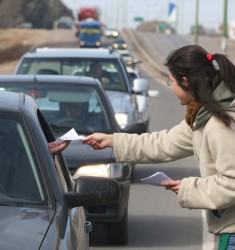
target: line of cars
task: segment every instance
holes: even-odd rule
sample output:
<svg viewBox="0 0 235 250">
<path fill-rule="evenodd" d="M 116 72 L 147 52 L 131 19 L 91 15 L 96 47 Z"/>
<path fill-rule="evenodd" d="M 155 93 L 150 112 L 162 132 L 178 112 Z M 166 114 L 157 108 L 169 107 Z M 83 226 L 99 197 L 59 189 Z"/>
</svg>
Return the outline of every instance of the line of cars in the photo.
<svg viewBox="0 0 235 250">
<path fill-rule="evenodd" d="M 0 92 L 12 91 L 18 93 L 24 93 L 32 97 L 52 129 L 54 135 L 58 137 L 73 128 L 81 135 L 85 136 L 96 131 L 108 133 L 123 132 L 140 134 L 146 132 L 149 121 L 148 106 L 148 99 L 150 95 L 149 84 L 145 79 L 139 78 L 132 79 L 121 55 L 118 51 L 111 49 L 83 49 L 44 48 L 31 51 L 23 55 L 15 71 L 15 76 L 0 77 Z M 101 184 L 104 180 L 114 180 L 120 189 L 119 199 L 117 199 L 118 188 L 116 186 L 116 197 L 110 190 L 110 199 L 104 199 L 102 203 L 99 199 L 95 202 L 83 203 L 87 221 L 92 221 L 93 229 L 90 234 L 90 244 L 126 244 L 128 240 L 128 207 L 130 184 L 133 177 L 133 165 L 129 163 L 116 163 L 111 147 L 101 151 L 96 151 L 78 141 L 70 145 L 62 154 L 65 160 L 73 181 L 83 177 L 89 178 L 91 176 L 101 178 Z M 102 76 L 92 75 L 91 69 L 95 63 L 100 65 Z M 88 249 L 79 247 L 74 249 Z"/>
<path fill-rule="evenodd" d="M 132 80 L 130 75 L 127 71 L 127 68 L 120 54 L 117 50 L 103 48 L 99 49 L 59 48 L 38 48 L 23 55 L 15 71 L 16 74 L 45 74 L 68 75 L 91 76 L 99 79 L 109 98 L 113 107 L 117 121 L 122 128 L 128 125 L 140 122 L 144 122 L 148 127 L 149 119 L 148 107 L 146 110 L 146 120 L 141 119 L 141 115 L 138 111 L 138 104 L 137 96 L 143 95 L 147 100 L 150 92 L 148 80 L 141 78 L 137 78 Z M 100 63 L 102 70 L 106 77 L 100 77 L 95 74 L 90 74 L 90 68 L 95 63 Z"/>
</svg>

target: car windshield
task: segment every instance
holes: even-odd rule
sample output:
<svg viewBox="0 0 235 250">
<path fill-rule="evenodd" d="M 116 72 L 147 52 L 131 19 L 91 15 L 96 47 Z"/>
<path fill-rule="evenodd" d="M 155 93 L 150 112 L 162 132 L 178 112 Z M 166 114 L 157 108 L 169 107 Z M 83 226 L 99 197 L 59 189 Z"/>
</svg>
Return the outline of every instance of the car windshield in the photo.
<svg viewBox="0 0 235 250">
<path fill-rule="evenodd" d="M 7 114 L 1 113 L 0 116 L 0 152 L 1 161 L 0 166 L 1 170 L 0 179 L 0 205 L 28 206 L 32 205 L 39 206 L 37 205 L 44 206 L 48 204 L 48 199 L 36 157 L 31 149 L 33 147 L 30 143 L 30 138 L 27 137 L 24 131 L 21 119 L 18 115 Z"/>
<path fill-rule="evenodd" d="M 69 75 L 86 76 L 90 76 L 98 79 L 102 84 L 105 90 L 112 90 L 124 92 L 128 91 L 124 77 L 123 72 L 120 67 L 120 65 L 116 60 L 110 59 L 99 59 L 67 58 L 48 58 L 24 58 L 22 63 L 19 68 L 17 74 L 28 74 L 32 75 L 39 74 L 50 74 Z"/>
<path fill-rule="evenodd" d="M 12 84 L 8 83 L 2 90 L 17 92 L 22 92 L 33 97 L 38 105 L 41 111 L 56 133 L 64 133 L 73 127 L 78 133 L 89 134 L 95 132 L 110 132 L 111 126 L 109 120 L 109 118 L 103 103 L 96 89 L 88 86 L 66 85 L 46 83 L 38 83 L 30 84 L 18 83 Z"/>
</svg>

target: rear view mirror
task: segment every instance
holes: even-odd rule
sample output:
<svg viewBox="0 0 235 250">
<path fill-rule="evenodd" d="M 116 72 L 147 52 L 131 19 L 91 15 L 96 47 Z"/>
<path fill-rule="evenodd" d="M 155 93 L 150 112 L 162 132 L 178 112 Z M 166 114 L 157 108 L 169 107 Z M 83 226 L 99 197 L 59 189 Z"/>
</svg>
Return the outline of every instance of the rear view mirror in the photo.
<svg viewBox="0 0 235 250">
<path fill-rule="evenodd" d="M 120 187 L 117 181 L 113 179 L 109 179 L 100 177 L 84 176 L 80 176 L 75 180 L 76 190 L 75 192 L 71 192 L 65 193 L 65 199 L 69 207 L 88 206 L 101 205 L 108 204 L 116 202 L 120 199 Z"/>
</svg>

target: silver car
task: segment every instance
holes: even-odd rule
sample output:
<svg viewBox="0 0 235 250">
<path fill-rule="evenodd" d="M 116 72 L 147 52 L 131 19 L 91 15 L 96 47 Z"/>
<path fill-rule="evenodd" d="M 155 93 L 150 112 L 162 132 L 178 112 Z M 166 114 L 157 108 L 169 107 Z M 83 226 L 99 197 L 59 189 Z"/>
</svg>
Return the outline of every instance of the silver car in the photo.
<svg viewBox="0 0 235 250">
<path fill-rule="evenodd" d="M 149 85 L 146 81 L 144 82 L 140 79 L 136 79 L 134 84 L 132 81 L 127 71 L 120 54 L 116 50 L 110 49 L 90 49 L 68 48 L 42 48 L 40 49 L 36 49 L 25 54 L 21 58 L 15 72 L 17 74 L 29 74 L 33 75 L 40 74 L 79 75 L 77 76 L 91 76 L 99 79 L 110 100 L 114 110 L 116 118 L 121 128 L 127 127 L 125 126 L 143 121 L 146 125 L 150 122 L 147 120 L 143 120 L 138 111 L 138 100 L 136 96 L 147 92 Z M 102 75 L 91 74 L 91 66 L 95 63 L 100 63 L 102 70 Z"/>
</svg>

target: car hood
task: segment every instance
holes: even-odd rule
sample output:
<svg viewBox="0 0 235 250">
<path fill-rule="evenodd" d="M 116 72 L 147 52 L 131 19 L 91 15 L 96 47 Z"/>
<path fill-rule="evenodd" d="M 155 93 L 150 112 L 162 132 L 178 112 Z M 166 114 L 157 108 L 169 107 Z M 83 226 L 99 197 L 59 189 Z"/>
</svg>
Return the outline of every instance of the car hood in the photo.
<svg viewBox="0 0 235 250">
<path fill-rule="evenodd" d="M 86 144 L 84 144 L 80 141 L 74 141 L 76 142 L 71 142 L 71 144 L 63 151 L 63 155 L 65 156 L 68 166 L 70 170 L 72 169 L 74 170 L 83 165 L 85 165 L 95 163 L 106 163 L 115 162 L 115 159 L 114 154 L 112 148 L 106 148 L 102 150 L 95 150 L 90 146 Z"/>
<path fill-rule="evenodd" d="M 41 243 L 48 229 L 50 222 L 49 210 L 43 209 L 24 208 L 18 207 L 0 206 L 0 235 L 1 249 L 27 250 L 35 249 L 39 249 Z"/>
<path fill-rule="evenodd" d="M 129 109 L 131 105 L 130 106 L 131 100 L 130 95 L 129 93 L 114 91 L 106 90 L 106 92 L 110 101 L 115 112 L 116 113 L 128 113 L 128 109 Z"/>
</svg>

